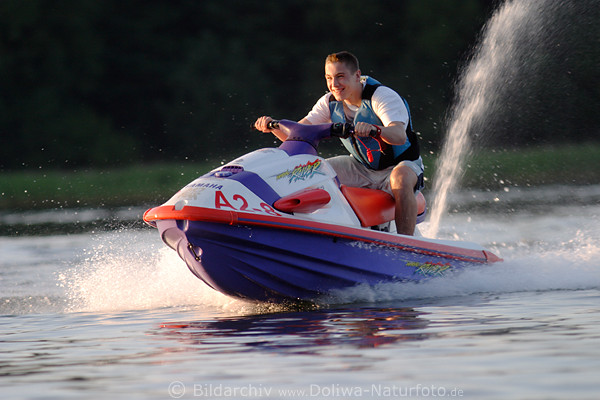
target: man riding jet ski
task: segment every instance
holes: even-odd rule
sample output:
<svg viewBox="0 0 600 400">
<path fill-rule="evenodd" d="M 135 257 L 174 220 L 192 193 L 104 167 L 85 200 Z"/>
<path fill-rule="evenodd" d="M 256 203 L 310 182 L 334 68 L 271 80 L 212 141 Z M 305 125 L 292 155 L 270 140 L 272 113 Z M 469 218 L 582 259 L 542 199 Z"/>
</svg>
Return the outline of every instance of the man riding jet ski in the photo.
<svg viewBox="0 0 600 400">
<path fill-rule="evenodd" d="M 424 188 L 423 176 L 424 168 L 419 149 L 418 139 L 412 128 L 409 109 L 405 100 L 394 91 L 370 77 L 362 76 L 357 58 L 349 52 L 343 51 L 328 55 L 325 61 L 325 77 L 329 92 L 320 98 L 309 113 L 299 122 L 303 124 L 343 123 L 350 122 L 354 124 L 354 134 L 341 140 L 351 155 L 338 156 L 327 160 L 335 171 L 342 185 L 383 190 L 391 194 L 395 201 L 395 223 L 398 234 L 414 235 L 418 210 L 416 194 Z M 256 119 L 255 128 L 263 132 L 271 132 L 284 142 L 287 138 L 287 134 L 269 124 L 274 120 L 267 115 Z"/>
</svg>

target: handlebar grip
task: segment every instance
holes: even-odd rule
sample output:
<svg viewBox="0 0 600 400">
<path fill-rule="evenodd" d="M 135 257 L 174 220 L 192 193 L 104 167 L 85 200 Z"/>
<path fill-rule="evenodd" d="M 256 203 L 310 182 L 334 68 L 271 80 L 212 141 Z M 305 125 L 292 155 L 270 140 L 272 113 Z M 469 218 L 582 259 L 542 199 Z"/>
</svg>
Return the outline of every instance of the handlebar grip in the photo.
<svg viewBox="0 0 600 400">
<path fill-rule="evenodd" d="M 278 129 L 279 127 L 279 120 L 272 120 L 267 124 L 267 128 L 270 129 Z M 250 129 L 257 130 L 257 129 L 255 124 L 251 124 Z"/>
<path fill-rule="evenodd" d="M 346 138 L 350 136 L 353 132 L 353 125 L 350 123 L 333 123 L 331 126 L 330 131 L 332 136 L 342 138 Z"/>
<path fill-rule="evenodd" d="M 371 137 L 376 138 L 381 135 L 381 127 L 380 127 L 377 125 L 373 125 L 374 129 L 373 129 L 369 132 L 369 136 Z"/>
</svg>

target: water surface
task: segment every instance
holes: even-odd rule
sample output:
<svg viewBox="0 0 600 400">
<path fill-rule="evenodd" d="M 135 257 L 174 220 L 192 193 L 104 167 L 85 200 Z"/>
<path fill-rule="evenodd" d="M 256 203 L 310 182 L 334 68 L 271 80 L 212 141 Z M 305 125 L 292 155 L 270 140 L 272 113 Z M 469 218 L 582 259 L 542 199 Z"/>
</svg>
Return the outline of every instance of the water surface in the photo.
<svg viewBox="0 0 600 400">
<path fill-rule="evenodd" d="M 593 399 L 600 390 L 597 377 L 600 366 L 600 335 L 599 190 L 597 186 L 575 188 L 563 187 L 493 192 L 465 192 L 455 195 L 454 211 L 442 224 L 439 236 L 482 243 L 506 260 L 501 263 L 422 284 L 384 284 L 372 287 L 362 286 L 333 294 L 325 303 L 302 308 L 247 303 L 217 294 L 193 276 L 175 253 L 160 242 L 157 232 L 150 228 L 126 228 L 41 236 L 0 237 L 0 390 L 6 398 L 54 399 L 77 398 L 132 398 L 149 399 L 182 398 L 426 398 L 430 397 L 493 398 Z M 563 197 L 577 193 L 578 202 L 542 201 Z"/>
</svg>

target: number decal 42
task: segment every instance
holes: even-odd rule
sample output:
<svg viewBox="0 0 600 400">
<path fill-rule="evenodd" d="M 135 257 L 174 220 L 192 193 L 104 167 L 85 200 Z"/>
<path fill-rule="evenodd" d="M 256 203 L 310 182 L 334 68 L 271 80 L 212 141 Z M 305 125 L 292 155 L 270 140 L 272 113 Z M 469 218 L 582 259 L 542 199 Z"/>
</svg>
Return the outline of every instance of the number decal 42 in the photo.
<svg viewBox="0 0 600 400">
<path fill-rule="evenodd" d="M 215 208 L 219 209 L 224 208 L 229 208 L 237 211 L 256 212 L 266 213 L 267 214 L 276 216 L 280 216 L 282 214 L 277 213 L 273 207 L 266 203 L 262 202 L 259 204 L 260 208 L 251 208 L 247 200 L 240 194 L 236 194 L 231 197 L 231 201 L 226 198 L 225 194 L 221 191 L 215 191 Z"/>
</svg>

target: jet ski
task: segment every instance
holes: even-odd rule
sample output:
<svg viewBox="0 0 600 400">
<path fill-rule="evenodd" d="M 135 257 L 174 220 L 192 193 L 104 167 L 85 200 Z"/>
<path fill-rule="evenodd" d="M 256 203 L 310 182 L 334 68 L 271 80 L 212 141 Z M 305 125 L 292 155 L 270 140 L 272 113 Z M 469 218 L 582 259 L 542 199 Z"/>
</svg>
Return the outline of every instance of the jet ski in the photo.
<svg viewBox="0 0 600 400">
<path fill-rule="evenodd" d="M 394 200 L 390 194 L 378 190 L 340 185 L 333 168 L 317 152 L 319 141 L 331 137 L 348 137 L 353 131 L 353 125 L 348 123 L 306 125 L 287 120 L 274 122 L 289 137 L 277 148 L 265 148 L 253 151 L 209 172 L 186 185 L 164 204 L 146 211 L 143 217 L 145 222 L 157 228 L 164 243 L 177 252 L 193 274 L 215 290 L 233 297 L 260 302 L 317 301 L 336 289 L 342 289 L 362 284 L 373 285 L 386 282 L 416 282 L 439 278 L 464 269 L 494 263 L 502 259 L 477 244 L 396 234 L 394 222 Z M 424 221 L 426 206 L 423 195 L 418 193 L 419 212 L 417 222 Z"/>
</svg>

